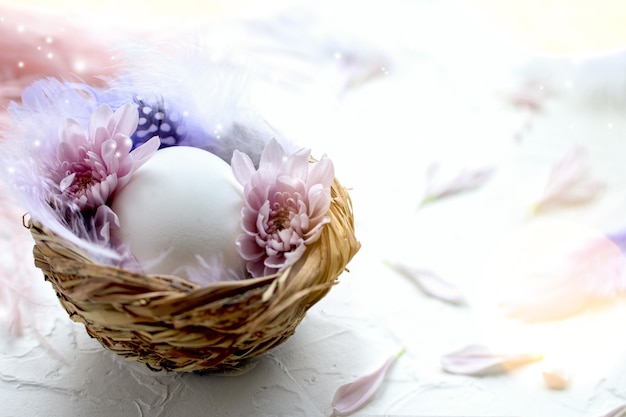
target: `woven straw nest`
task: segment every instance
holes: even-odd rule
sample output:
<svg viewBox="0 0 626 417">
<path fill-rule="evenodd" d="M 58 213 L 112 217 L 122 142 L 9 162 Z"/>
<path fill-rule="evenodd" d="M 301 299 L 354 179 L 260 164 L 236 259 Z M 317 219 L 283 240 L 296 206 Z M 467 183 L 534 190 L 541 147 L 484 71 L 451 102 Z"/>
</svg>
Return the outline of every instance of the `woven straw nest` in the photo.
<svg viewBox="0 0 626 417">
<path fill-rule="evenodd" d="M 326 295 L 353 256 L 358 252 L 360 245 L 354 234 L 354 222 L 351 201 L 347 191 L 335 180 L 331 188 L 330 223 L 326 224 L 318 241 L 311 245 L 300 260 L 280 274 L 245 280 L 219 282 L 203 287 L 174 276 L 142 275 L 119 268 L 96 263 L 79 250 L 31 219 L 27 224 L 35 241 L 34 252 L 35 265 L 42 270 L 46 278 L 52 285 L 62 305 L 74 321 L 84 324 L 88 333 L 108 349 L 131 360 L 137 360 L 156 370 L 162 369 L 180 372 L 229 370 L 238 368 L 248 359 L 261 354 L 281 344 L 291 336 L 309 308 Z"/>
</svg>

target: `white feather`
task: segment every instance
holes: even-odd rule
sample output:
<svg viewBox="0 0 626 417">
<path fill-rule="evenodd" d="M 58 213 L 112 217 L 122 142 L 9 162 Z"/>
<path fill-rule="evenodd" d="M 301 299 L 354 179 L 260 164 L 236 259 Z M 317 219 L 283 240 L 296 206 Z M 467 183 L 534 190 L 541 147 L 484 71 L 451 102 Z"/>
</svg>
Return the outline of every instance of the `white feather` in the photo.
<svg viewBox="0 0 626 417">
<path fill-rule="evenodd" d="M 260 112 L 252 107 L 249 92 L 256 73 L 252 66 L 233 52 L 232 56 L 222 56 L 217 61 L 212 55 L 212 51 L 205 48 L 200 39 L 191 39 L 178 45 L 163 44 L 158 48 L 135 45 L 130 45 L 120 52 L 122 61 L 133 62 L 116 78 L 109 80 L 110 89 L 121 97 L 143 96 L 164 98 L 171 108 L 183 114 L 188 126 L 189 134 L 184 144 L 203 148 L 211 151 L 229 163 L 234 150 L 239 150 L 249 155 L 257 163 L 263 148 L 270 139 L 275 138 L 287 149 L 295 150 L 295 146 L 261 117 Z"/>
</svg>

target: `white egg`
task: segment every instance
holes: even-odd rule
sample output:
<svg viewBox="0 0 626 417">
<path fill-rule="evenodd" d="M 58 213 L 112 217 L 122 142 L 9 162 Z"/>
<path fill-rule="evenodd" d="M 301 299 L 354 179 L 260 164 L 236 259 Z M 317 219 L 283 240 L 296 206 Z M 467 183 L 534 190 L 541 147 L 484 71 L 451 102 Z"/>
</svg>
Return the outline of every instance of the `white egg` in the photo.
<svg viewBox="0 0 626 417">
<path fill-rule="evenodd" d="M 178 146 L 160 149 L 141 167 L 137 170 L 129 182 L 113 199 L 111 207 L 119 218 L 121 227 L 113 235 L 127 245 L 145 272 L 149 274 L 168 274 L 190 279 L 190 271 L 201 266 L 203 262 L 210 264 L 221 261 L 225 270 L 243 271 L 243 264 L 236 250 L 236 239 L 241 232 L 240 219 L 243 202 L 243 191 L 241 185 L 236 181 L 228 164 L 210 152 L 193 147 Z"/>
</svg>

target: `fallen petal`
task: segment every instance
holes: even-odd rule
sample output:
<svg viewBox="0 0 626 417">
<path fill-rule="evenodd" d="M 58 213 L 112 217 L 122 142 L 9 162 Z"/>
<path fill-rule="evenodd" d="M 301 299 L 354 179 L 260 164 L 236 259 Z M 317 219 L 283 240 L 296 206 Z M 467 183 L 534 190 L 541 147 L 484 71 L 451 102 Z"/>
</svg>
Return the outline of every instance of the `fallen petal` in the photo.
<svg viewBox="0 0 626 417">
<path fill-rule="evenodd" d="M 514 90 L 507 94 L 508 101 L 514 106 L 519 108 L 528 109 L 534 112 L 537 112 L 541 110 L 545 102 L 548 95 L 546 89 L 544 87 L 545 82 L 541 82 L 538 80 L 529 80 L 529 81 L 521 84 Z"/>
<path fill-rule="evenodd" d="M 626 404 L 624 404 L 608 412 L 608 413 L 597 416 L 598 417 L 626 417 Z"/>
<path fill-rule="evenodd" d="M 570 151 L 554 164 L 543 195 L 533 206 L 533 212 L 537 212 L 549 208 L 586 203 L 597 197 L 605 189 L 605 182 L 590 177 L 587 164 L 587 154 L 583 148 L 577 147 Z"/>
<path fill-rule="evenodd" d="M 434 273 L 430 271 L 414 268 L 402 263 L 396 262 L 386 261 L 386 264 L 401 274 L 413 280 L 420 288 L 424 293 L 430 296 L 452 304 L 462 304 L 464 300 L 463 294 L 457 286 Z"/>
<path fill-rule="evenodd" d="M 447 354 L 442 357 L 441 362 L 442 367 L 445 371 L 450 373 L 477 376 L 493 375 L 507 373 L 520 366 L 540 360 L 544 357 L 539 354 L 523 354 L 497 353 L 485 346 L 479 345 L 469 345 L 461 349 Z"/>
<path fill-rule="evenodd" d="M 382 366 L 370 374 L 362 376 L 354 380 L 339 387 L 336 392 L 333 398 L 332 403 L 334 415 L 347 415 L 361 408 L 376 392 L 382 383 L 388 370 L 393 363 L 405 350 L 392 355 L 384 362 Z"/>
<path fill-rule="evenodd" d="M 487 166 L 471 167 L 467 166 L 460 169 L 451 175 L 442 172 L 440 163 L 433 163 L 428 167 L 426 175 L 426 190 L 421 204 L 423 205 L 443 198 L 482 186 L 492 175 L 495 170 L 494 166 Z"/>
<path fill-rule="evenodd" d="M 571 374 L 563 368 L 556 367 L 545 369 L 542 373 L 543 379 L 546 386 L 551 389 L 556 390 L 561 390 L 566 388 L 570 385 L 571 381 Z"/>
<path fill-rule="evenodd" d="M 610 239 L 601 236 L 584 242 L 580 248 L 573 250 L 561 259 L 555 259 L 555 264 L 544 270 L 530 275 L 522 282 L 510 288 L 510 295 L 503 298 L 500 304 L 502 309 L 510 316 L 530 322 L 558 320 L 575 315 L 588 308 L 611 302 L 624 291 L 626 284 L 626 259 L 617 245 Z"/>
</svg>

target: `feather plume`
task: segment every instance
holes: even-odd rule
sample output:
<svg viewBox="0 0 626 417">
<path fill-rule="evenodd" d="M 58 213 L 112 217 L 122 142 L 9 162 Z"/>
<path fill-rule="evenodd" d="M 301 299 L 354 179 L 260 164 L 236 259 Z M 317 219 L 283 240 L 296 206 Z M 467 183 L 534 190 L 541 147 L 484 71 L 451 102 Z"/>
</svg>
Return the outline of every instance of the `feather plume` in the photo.
<svg viewBox="0 0 626 417">
<path fill-rule="evenodd" d="M 148 102 L 160 101 L 168 108 L 178 112 L 177 119 L 184 123 L 185 135 L 178 144 L 200 147 L 208 150 L 230 163 L 234 149 L 249 155 L 256 166 L 265 145 L 273 137 L 288 151 L 295 151 L 297 147 L 262 119 L 261 112 L 253 107 L 249 94 L 256 75 L 254 69 L 235 55 L 216 60 L 200 38 L 192 37 L 177 45 L 161 44 L 156 46 L 128 45 L 121 53 L 121 60 L 128 61 L 129 65 L 120 72 L 120 76 L 109 79 L 110 93 L 119 103 L 139 98 Z"/>
<path fill-rule="evenodd" d="M 24 310 L 29 304 L 23 302 L 25 297 L 29 292 L 30 280 L 26 279 L 29 272 L 28 267 L 32 265 L 32 261 L 27 259 L 31 252 L 32 241 L 26 230 L 22 226 L 19 220 L 22 215 L 19 207 L 8 193 L 4 184 L 0 181 L 0 241 L 0 251 L 1 255 L 0 270 L 0 311 L 0 321 L 10 333 L 18 335 L 23 332 L 24 316 L 28 316 Z"/>
<path fill-rule="evenodd" d="M 30 216 L 64 239 L 86 250 L 101 259 L 118 259 L 119 257 L 114 251 L 106 249 L 95 243 L 88 225 L 74 219 L 66 220 L 64 215 L 53 208 L 45 197 L 53 194 L 58 185 L 47 179 L 47 172 L 52 168 L 50 164 L 56 154 L 58 141 L 50 138 L 58 138 L 60 128 L 64 119 L 71 118 L 86 127 L 89 118 L 97 103 L 92 97 L 82 94 L 67 83 L 63 83 L 53 78 L 36 81 L 22 93 L 22 106 L 14 102 L 8 107 L 16 126 L 2 134 L 5 139 L 0 145 L 2 150 L 0 177 L 6 180 L 19 203 L 28 208 Z"/>
</svg>

